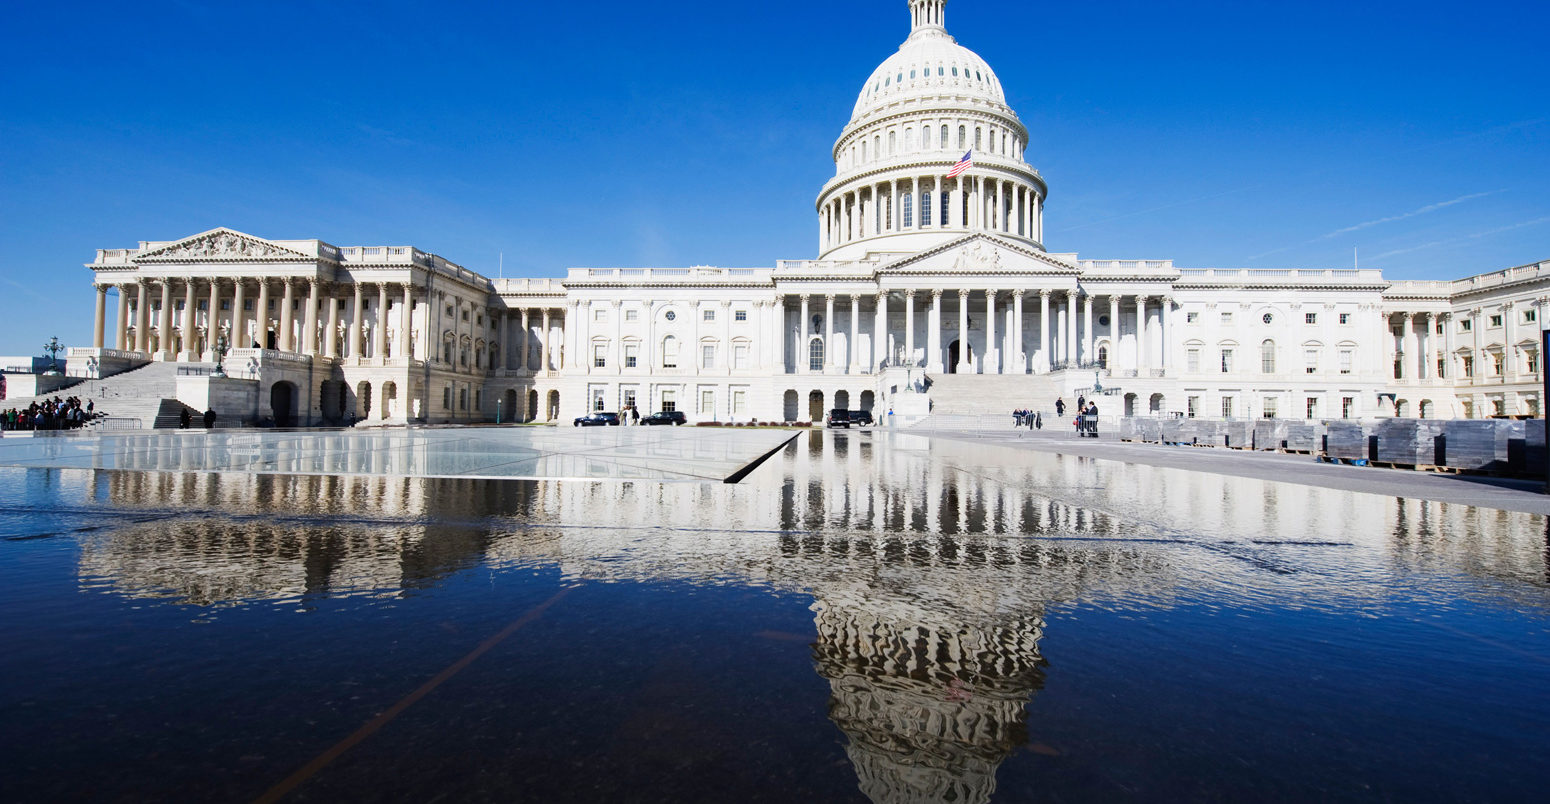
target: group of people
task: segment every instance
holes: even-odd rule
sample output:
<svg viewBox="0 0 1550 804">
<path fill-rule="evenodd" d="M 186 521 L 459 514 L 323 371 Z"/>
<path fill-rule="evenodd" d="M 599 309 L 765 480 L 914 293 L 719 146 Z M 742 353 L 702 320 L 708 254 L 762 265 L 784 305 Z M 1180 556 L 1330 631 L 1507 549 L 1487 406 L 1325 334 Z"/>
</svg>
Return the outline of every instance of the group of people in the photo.
<svg viewBox="0 0 1550 804">
<path fill-rule="evenodd" d="M 94 403 L 90 400 L 84 401 L 74 396 L 64 399 L 57 397 L 34 402 L 23 408 L 13 408 L 0 412 L 0 429 L 12 431 L 62 430 L 79 428 L 94 417 Z"/>
<path fill-rule="evenodd" d="M 1025 409 L 1013 410 L 1014 422 L 1014 426 L 1018 428 L 1026 426 L 1032 429 L 1042 429 L 1042 415 L 1037 411 Z"/>
<path fill-rule="evenodd" d="M 1098 410 L 1095 402 L 1079 396 L 1075 408 L 1074 426 L 1079 437 L 1098 437 Z M 1042 416 L 1038 411 L 1020 409 L 1013 411 L 1014 426 L 1019 427 L 1027 426 L 1031 429 L 1042 429 Z M 1054 404 L 1057 417 L 1063 417 L 1068 407 L 1062 398 L 1057 398 Z"/>
</svg>

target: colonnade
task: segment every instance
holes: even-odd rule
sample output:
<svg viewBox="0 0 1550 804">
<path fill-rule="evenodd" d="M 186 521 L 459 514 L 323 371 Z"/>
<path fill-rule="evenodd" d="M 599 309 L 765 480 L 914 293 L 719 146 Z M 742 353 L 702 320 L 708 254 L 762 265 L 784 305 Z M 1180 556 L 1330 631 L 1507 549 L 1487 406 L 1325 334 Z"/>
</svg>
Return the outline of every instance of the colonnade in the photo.
<svg viewBox="0 0 1550 804">
<path fill-rule="evenodd" d="M 841 245 L 881 235 L 917 231 L 962 230 L 1002 232 L 1042 243 L 1042 199 L 1033 185 L 1014 179 L 963 176 L 949 180 L 937 174 L 903 178 L 862 185 L 833 196 L 820 208 L 821 251 L 827 251 Z"/>
</svg>

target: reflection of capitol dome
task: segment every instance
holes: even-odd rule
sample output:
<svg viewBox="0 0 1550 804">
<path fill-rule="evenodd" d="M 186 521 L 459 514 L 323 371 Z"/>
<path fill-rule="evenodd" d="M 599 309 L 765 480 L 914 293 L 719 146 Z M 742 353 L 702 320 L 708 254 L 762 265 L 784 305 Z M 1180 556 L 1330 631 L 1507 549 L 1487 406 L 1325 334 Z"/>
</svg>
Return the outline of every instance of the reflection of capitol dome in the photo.
<svg viewBox="0 0 1550 804">
<path fill-rule="evenodd" d="M 1042 216 L 1047 187 L 1037 172 L 1023 160 L 1029 131 L 1008 106 L 1000 82 L 984 59 L 956 42 L 944 29 L 945 0 L 909 0 L 913 30 L 898 51 L 881 63 L 861 89 L 850 120 L 833 148 L 836 174 L 821 191 L 816 205 L 820 216 L 820 260 L 856 260 L 872 253 L 920 252 L 976 232 L 992 232 L 1042 249 Z M 946 174 L 970 151 L 974 167 L 951 179 Z"/>
</svg>

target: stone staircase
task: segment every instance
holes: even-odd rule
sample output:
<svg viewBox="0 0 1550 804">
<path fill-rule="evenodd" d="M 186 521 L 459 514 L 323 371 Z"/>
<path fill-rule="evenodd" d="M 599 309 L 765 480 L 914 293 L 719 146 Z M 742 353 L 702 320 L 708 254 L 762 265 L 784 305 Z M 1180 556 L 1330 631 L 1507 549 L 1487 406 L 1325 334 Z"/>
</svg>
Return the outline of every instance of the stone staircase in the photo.
<svg viewBox="0 0 1550 804">
<path fill-rule="evenodd" d="M 76 397 L 94 403 L 94 412 L 105 417 L 95 419 L 87 428 L 112 429 L 127 427 L 133 429 L 178 428 L 181 411 L 186 407 L 176 400 L 178 368 L 188 366 L 214 366 L 209 364 L 152 362 L 138 368 L 102 379 L 89 380 L 40 397 L 10 398 L 0 402 L 0 409 L 20 408 L 44 399 Z M 194 421 L 201 422 L 201 412 L 189 409 Z"/>
<path fill-rule="evenodd" d="M 1056 398 L 1064 396 L 1068 405 L 1073 404 L 1076 398 L 1066 386 L 1069 380 L 1091 385 L 1091 373 L 1058 372 L 1050 374 L 995 375 L 973 374 L 929 374 L 929 391 L 932 415 L 990 416 L 1004 414 L 1009 422 L 1012 409 L 1023 408 L 1047 411 L 1052 415 Z"/>
</svg>

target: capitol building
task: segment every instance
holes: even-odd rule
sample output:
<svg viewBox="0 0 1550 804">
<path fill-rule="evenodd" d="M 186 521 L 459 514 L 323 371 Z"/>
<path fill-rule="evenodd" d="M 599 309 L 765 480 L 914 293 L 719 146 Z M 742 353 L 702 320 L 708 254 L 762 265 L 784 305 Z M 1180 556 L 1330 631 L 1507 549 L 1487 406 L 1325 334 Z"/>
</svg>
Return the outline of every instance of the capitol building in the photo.
<svg viewBox="0 0 1550 804">
<path fill-rule="evenodd" d="M 308 426 L 346 421 L 402 422 L 568 421 L 590 411 L 682 410 L 690 422 L 819 421 L 828 408 L 868 409 L 903 425 L 934 413 L 997 414 L 1095 392 L 1103 416 L 1340 418 L 1536 416 L 1542 414 L 1540 321 L 1550 310 L 1550 260 L 1450 281 L 1393 281 L 1374 269 L 1229 270 L 1180 268 L 1167 259 L 1093 259 L 1045 250 L 1044 213 L 1050 190 L 1027 150 L 1030 135 L 989 64 L 948 34 L 944 0 L 907 0 L 911 27 L 902 45 L 866 78 L 831 153 L 836 173 L 816 194 L 817 256 L 755 267 L 573 268 L 564 277 L 493 279 L 411 246 L 336 246 L 320 239 L 265 239 L 227 228 L 96 252 L 94 344 L 69 350 L 69 372 L 103 376 L 166 363 L 183 364 L 177 399 L 249 421 Z M 227 378 L 200 372 L 221 359 Z"/>
</svg>

